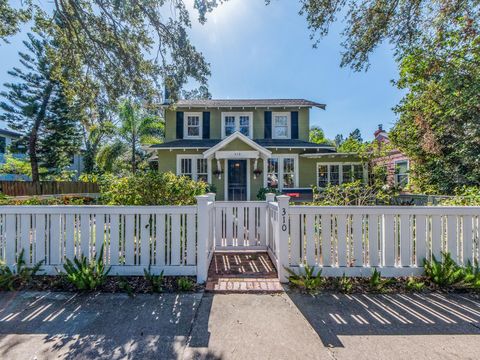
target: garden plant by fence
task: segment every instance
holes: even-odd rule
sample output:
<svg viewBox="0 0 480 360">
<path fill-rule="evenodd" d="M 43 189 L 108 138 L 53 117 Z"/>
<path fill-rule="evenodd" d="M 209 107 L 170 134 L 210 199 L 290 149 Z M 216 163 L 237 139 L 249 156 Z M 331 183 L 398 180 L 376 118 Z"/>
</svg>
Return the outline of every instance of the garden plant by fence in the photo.
<svg viewBox="0 0 480 360">
<path fill-rule="evenodd" d="M 385 276 L 421 275 L 423 258 L 440 257 L 442 251 L 449 252 L 460 265 L 479 259 L 480 207 L 459 207 L 309 206 L 290 206 L 288 196 L 267 194 L 267 201 L 237 202 L 215 202 L 214 194 L 197 196 L 197 205 L 187 206 L 0 206 L 0 260 L 13 267 L 19 253 L 24 249 L 26 263 L 32 265 L 44 259 L 44 273 L 53 275 L 62 270 L 65 260 L 82 254 L 91 259 L 104 247 L 104 261 L 113 267 L 109 275 L 141 275 L 148 266 L 155 274 L 163 270 L 166 275 L 193 275 L 200 284 L 206 280 L 209 263 L 214 251 L 257 250 L 267 251 L 277 269 L 281 281 L 286 281 L 285 266 L 297 271 L 306 264 L 322 270 L 324 276 L 369 276 L 375 267 Z"/>
</svg>

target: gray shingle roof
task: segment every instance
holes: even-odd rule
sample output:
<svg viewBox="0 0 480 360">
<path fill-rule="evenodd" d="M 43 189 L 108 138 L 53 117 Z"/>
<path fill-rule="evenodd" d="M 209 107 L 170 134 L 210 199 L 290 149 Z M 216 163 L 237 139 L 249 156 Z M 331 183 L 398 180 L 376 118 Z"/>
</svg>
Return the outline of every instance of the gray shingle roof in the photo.
<svg viewBox="0 0 480 360">
<path fill-rule="evenodd" d="M 254 141 L 261 146 L 268 148 L 287 148 L 291 147 L 294 148 L 323 149 L 329 151 L 335 151 L 333 146 L 329 144 L 318 144 L 296 139 L 255 139 Z M 153 145 L 150 148 L 162 149 L 181 148 L 190 148 L 207 149 L 212 147 L 219 143 L 221 139 L 181 139 Z"/>
<path fill-rule="evenodd" d="M 246 107 L 317 107 L 323 109 L 327 108 L 325 104 L 303 99 L 225 99 L 191 100 L 179 99 L 174 105 L 179 108 L 186 107 L 209 107 L 226 108 L 233 107 L 231 108 Z"/>
</svg>

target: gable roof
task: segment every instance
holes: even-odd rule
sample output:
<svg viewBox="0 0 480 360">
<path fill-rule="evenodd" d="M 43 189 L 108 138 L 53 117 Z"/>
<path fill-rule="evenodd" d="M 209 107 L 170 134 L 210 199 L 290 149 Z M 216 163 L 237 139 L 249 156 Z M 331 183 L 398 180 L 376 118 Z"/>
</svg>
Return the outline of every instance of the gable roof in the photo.
<svg viewBox="0 0 480 360">
<path fill-rule="evenodd" d="M 179 99 L 173 105 L 179 108 L 206 107 L 204 108 L 250 108 L 254 107 L 271 108 L 296 107 L 317 107 L 325 110 L 326 106 L 325 104 L 320 103 L 304 99 L 193 99 L 189 100 L 185 99 Z M 170 105 L 169 103 L 165 103 L 162 105 Z"/>
<path fill-rule="evenodd" d="M 212 156 L 215 152 L 221 149 L 228 144 L 234 140 L 238 139 L 242 141 L 251 147 L 256 150 L 261 154 L 270 158 L 271 152 L 246 136 L 241 133 L 237 131 L 232 134 L 224 139 L 214 146 L 205 151 L 203 154 L 205 158 Z"/>
</svg>

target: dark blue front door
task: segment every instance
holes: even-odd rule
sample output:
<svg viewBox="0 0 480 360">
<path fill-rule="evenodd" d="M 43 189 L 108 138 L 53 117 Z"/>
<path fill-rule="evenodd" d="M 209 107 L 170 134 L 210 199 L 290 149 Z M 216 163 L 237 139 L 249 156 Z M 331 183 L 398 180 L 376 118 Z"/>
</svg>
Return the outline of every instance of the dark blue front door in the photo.
<svg viewBox="0 0 480 360">
<path fill-rule="evenodd" d="M 228 160 L 228 201 L 247 201 L 247 181 L 246 160 Z"/>
</svg>

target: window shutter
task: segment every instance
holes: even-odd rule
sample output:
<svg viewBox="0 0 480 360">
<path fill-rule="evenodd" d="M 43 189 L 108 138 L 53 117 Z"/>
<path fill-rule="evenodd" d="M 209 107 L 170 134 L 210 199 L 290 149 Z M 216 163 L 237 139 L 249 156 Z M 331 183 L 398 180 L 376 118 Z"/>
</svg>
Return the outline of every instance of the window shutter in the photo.
<svg viewBox="0 0 480 360">
<path fill-rule="evenodd" d="M 203 112 L 202 129 L 202 138 L 205 139 L 209 139 L 210 137 L 210 112 Z"/>
<path fill-rule="evenodd" d="M 183 133 L 184 125 L 184 112 L 176 112 L 176 138 L 179 139 L 183 139 L 184 135 Z"/>
<path fill-rule="evenodd" d="M 298 111 L 292 111 L 291 114 L 291 139 L 298 139 L 299 137 L 298 115 Z"/>
<path fill-rule="evenodd" d="M 272 137 L 272 112 L 270 111 L 265 111 L 264 114 L 264 138 L 267 139 L 271 139 Z"/>
</svg>

